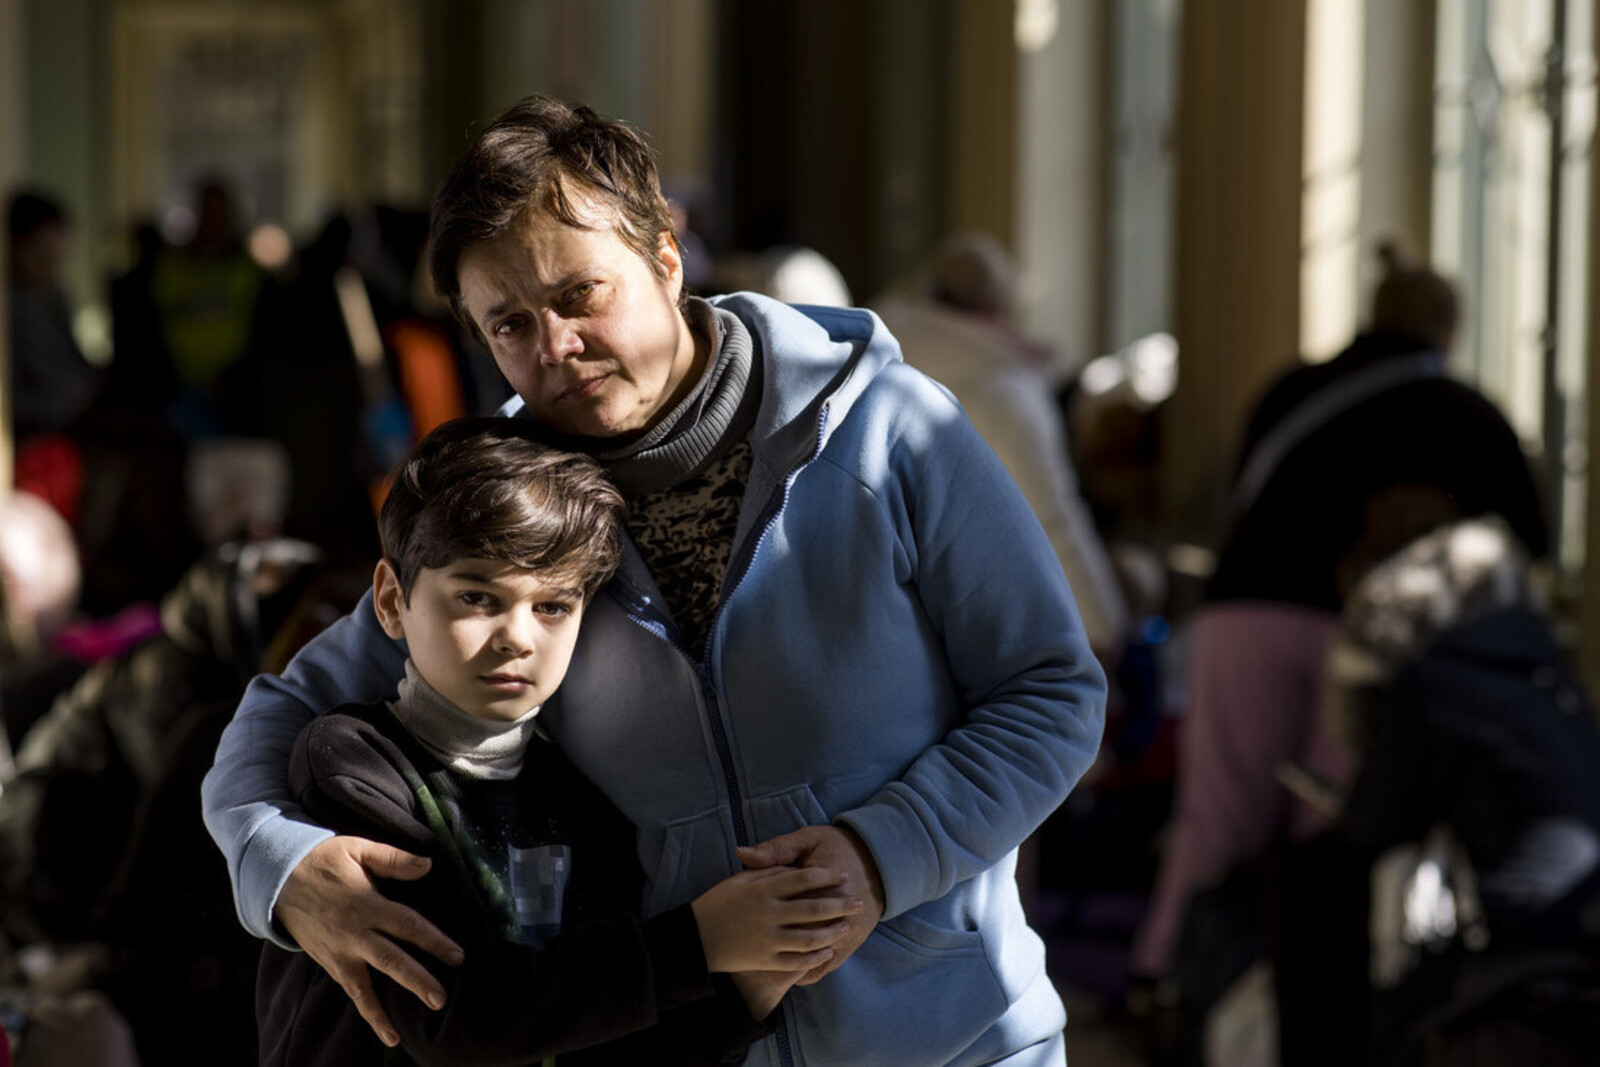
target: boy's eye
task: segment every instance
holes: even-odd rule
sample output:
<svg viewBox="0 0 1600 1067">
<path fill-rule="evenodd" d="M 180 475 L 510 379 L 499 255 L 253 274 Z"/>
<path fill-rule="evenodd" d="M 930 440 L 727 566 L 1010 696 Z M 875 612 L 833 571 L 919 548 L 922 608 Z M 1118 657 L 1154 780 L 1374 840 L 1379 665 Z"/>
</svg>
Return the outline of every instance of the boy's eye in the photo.
<svg viewBox="0 0 1600 1067">
<path fill-rule="evenodd" d="M 564 602 L 552 601 L 539 604 L 534 609 L 536 613 L 554 618 L 564 617 L 572 612 L 572 606 Z"/>
<path fill-rule="evenodd" d="M 489 607 L 494 605 L 494 599 L 490 594 L 479 591 L 466 590 L 458 594 L 459 601 L 468 607 Z"/>
</svg>

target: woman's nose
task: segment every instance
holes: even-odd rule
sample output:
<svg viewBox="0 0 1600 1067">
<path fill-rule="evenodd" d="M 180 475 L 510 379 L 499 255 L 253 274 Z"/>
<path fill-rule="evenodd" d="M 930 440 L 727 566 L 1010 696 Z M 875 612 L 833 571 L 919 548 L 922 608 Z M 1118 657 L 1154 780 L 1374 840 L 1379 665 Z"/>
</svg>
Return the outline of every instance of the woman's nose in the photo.
<svg viewBox="0 0 1600 1067">
<path fill-rule="evenodd" d="M 539 356 L 541 363 L 551 366 L 557 365 L 583 351 L 583 344 L 578 332 L 570 321 L 558 315 L 550 314 L 545 317 L 540 334 Z"/>
</svg>

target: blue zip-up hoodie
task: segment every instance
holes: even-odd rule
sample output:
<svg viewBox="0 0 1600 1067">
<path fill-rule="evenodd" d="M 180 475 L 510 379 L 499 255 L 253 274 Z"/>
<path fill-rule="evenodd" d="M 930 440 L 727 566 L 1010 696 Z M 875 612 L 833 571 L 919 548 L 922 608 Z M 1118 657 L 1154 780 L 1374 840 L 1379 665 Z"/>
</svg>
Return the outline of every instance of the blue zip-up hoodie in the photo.
<svg viewBox="0 0 1600 1067">
<path fill-rule="evenodd" d="M 1015 848 L 1063 799 L 1098 751 L 1106 687 L 1053 549 L 1015 484 L 945 390 L 902 362 L 896 342 L 869 311 L 793 307 L 742 293 L 712 301 L 748 327 L 762 367 L 762 399 L 750 440 L 755 455 L 720 607 L 704 649 L 687 648 L 631 542 L 617 576 L 589 608 L 566 681 L 541 717 L 552 736 L 638 827 L 648 915 L 690 900 L 739 867 L 734 848 L 813 824 L 844 823 L 860 834 L 880 868 L 886 906 L 882 923 L 838 972 L 787 995 L 778 1034 L 751 1052 L 750 1064 L 990 1064 L 1057 1036 L 1066 1021 L 1037 937 L 1025 924 L 1014 879 Z M 306 648 L 283 674 L 253 681 L 204 786 L 206 822 L 228 858 L 243 923 L 260 936 L 274 937 L 270 909 L 288 872 L 327 832 L 297 821 L 285 797 L 287 751 L 312 710 L 392 693 L 404 656 L 363 605 Z"/>
</svg>

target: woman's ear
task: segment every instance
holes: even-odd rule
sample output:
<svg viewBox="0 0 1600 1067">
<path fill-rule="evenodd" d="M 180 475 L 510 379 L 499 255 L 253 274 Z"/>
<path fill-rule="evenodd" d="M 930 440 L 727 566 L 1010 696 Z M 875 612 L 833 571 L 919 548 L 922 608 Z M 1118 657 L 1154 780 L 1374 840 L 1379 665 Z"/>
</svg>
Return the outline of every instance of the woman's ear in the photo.
<svg viewBox="0 0 1600 1067">
<path fill-rule="evenodd" d="M 684 283 L 683 263 L 681 250 L 676 238 L 670 231 L 663 231 L 659 238 L 657 256 L 665 271 L 665 284 L 672 299 L 676 301 L 681 294 Z"/>
<path fill-rule="evenodd" d="M 379 560 L 375 570 L 373 582 L 374 593 L 373 604 L 376 616 L 385 633 L 393 639 L 403 639 L 405 635 L 402 620 L 403 593 L 397 575 L 387 559 Z"/>
</svg>

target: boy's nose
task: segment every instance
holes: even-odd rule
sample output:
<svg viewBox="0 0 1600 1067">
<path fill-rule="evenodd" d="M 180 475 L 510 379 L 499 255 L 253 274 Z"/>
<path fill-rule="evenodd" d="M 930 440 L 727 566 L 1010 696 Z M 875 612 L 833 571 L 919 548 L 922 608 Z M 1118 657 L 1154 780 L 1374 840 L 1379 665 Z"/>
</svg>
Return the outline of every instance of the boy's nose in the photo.
<svg viewBox="0 0 1600 1067">
<path fill-rule="evenodd" d="M 520 656 L 530 651 L 533 647 L 533 619 L 523 618 L 520 614 L 505 619 L 497 634 L 496 648 L 503 654 L 510 656 Z"/>
</svg>

